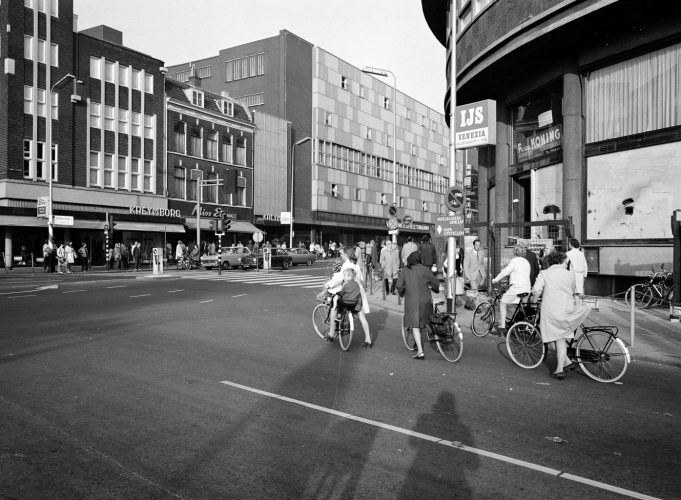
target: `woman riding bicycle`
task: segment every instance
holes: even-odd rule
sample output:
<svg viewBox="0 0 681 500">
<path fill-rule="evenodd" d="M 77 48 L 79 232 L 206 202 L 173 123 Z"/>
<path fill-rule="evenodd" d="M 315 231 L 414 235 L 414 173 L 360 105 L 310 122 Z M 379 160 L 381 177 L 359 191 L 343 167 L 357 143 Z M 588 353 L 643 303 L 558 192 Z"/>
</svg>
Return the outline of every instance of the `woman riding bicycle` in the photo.
<svg viewBox="0 0 681 500">
<path fill-rule="evenodd" d="M 567 269 L 567 257 L 565 253 L 554 251 L 547 256 L 549 268 L 539 272 L 533 291 L 535 298 L 542 297 L 540 316 L 540 330 L 543 343 L 555 342 L 557 357 L 557 363 L 556 370 L 550 374 L 560 380 L 564 380 L 564 369 L 571 366 L 567 354 L 568 339 L 574 338 L 574 333 L 576 329 L 588 316 L 590 309 L 575 299 L 576 287 L 574 274 Z"/>
<path fill-rule="evenodd" d="M 413 358 L 419 360 L 424 360 L 424 355 L 420 329 L 427 326 L 433 313 L 432 297 L 430 291 L 439 292 L 439 282 L 431 270 L 422 264 L 421 252 L 417 250 L 409 254 L 406 266 L 398 277 L 396 286 L 399 293 L 405 297 L 404 308 L 404 328 L 411 328 L 416 343 L 417 353 Z"/>
</svg>

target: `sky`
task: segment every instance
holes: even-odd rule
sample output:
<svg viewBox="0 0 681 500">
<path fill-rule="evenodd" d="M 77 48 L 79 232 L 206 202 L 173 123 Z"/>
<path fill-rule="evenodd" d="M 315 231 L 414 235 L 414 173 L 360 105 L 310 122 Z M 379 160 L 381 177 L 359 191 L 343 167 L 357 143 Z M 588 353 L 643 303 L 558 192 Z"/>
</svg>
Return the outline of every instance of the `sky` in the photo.
<svg viewBox="0 0 681 500">
<path fill-rule="evenodd" d="M 277 35 L 282 28 L 358 67 L 371 66 L 392 71 L 396 76 L 398 90 L 442 113 L 446 84 L 445 66 L 446 52 L 427 26 L 419 0 L 134 0 L 74 0 L 74 12 L 78 17 L 78 31 L 103 24 L 123 32 L 123 42 L 125 46 L 162 60 L 168 66 L 217 55 L 220 49 Z M 384 80 L 392 86 L 392 77 Z"/>
</svg>

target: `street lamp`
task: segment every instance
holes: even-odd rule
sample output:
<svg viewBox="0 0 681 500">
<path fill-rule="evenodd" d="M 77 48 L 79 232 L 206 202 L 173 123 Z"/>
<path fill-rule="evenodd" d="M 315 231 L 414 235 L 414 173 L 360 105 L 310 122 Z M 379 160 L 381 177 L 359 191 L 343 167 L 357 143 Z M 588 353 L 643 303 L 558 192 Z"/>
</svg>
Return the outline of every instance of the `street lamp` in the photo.
<svg viewBox="0 0 681 500">
<path fill-rule="evenodd" d="M 75 75 L 68 73 L 50 87 L 49 94 L 46 98 L 47 103 L 46 110 L 46 144 L 48 163 L 48 232 L 48 243 L 51 249 L 54 250 L 54 234 L 53 226 L 54 222 L 53 211 L 53 169 L 52 146 L 52 95 L 54 91 L 59 89 L 68 79 L 74 80 L 74 91 L 70 101 L 74 104 L 80 100 L 77 96 L 76 91 L 76 85 L 83 82 L 76 79 Z M 51 64 L 48 60 L 48 66 Z"/>
<path fill-rule="evenodd" d="M 289 249 L 293 248 L 293 222 L 294 200 L 294 183 L 295 161 L 295 147 L 311 140 L 311 137 L 307 136 L 294 143 L 292 147 L 291 158 L 291 177 L 290 200 L 290 234 Z"/>
<path fill-rule="evenodd" d="M 393 142 L 393 169 L 392 192 L 392 200 L 394 205 L 397 206 L 397 198 L 396 179 L 397 175 L 396 156 L 396 125 L 397 121 L 396 116 L 397 102 L 396 77 L 394 73 L 388 70 L 381 69 L 370 67 L 365 67 L 362 72 L 373 75 L 385 77 L 391 75 L 393 79 Z M 397 243 L 397 235 L 393 234 L 392 242 Z"/>
</svg>

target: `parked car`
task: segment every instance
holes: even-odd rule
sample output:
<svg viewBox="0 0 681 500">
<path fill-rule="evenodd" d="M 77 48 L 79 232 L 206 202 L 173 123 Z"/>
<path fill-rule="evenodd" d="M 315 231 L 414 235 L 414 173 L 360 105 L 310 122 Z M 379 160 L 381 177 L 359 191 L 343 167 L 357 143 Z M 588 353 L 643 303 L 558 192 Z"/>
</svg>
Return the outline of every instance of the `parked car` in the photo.
<svg viewBox="0 0 681 500">
<path fill-rule="evenodd" d="M 243 259 L 251 255 L 250 250 L 246 247 L 231 246 L 229 247 L 222 247 L 221 254 L 222 268 L 225 269 L 237 268 L 242 267 Z M 217 253 L 213 255 L 205 255 L 201 256 L 201 263 L 204 268 L 209 270 L 218 266 L 218 256 Z"/>
<path fill-rule="evenodd" d="M 281 267 L 284 270 L 292 266 L 292 262 L 293 258 L 284 249 L 272 248 L 271 251 L 271 268 Z M 254 253 L 242 260 L 242 268 L 252 267 L 256 267 L 256 257 Z M 263 268 L 263 256 L 262 249 L 259 249 L 257 256 L 257 267 L 261 269 Z"/>
<path fill-rule="evenodd" d="M 313 253 L 308 250 L 304 248 L 296 248 L 287 250 L 287 253 L 292 256 L 292 263 L 294 266 L 300 264 L 304 264 L 309 266 L 316 261 L 317 257 L 315 253 Z"/>
</svg>

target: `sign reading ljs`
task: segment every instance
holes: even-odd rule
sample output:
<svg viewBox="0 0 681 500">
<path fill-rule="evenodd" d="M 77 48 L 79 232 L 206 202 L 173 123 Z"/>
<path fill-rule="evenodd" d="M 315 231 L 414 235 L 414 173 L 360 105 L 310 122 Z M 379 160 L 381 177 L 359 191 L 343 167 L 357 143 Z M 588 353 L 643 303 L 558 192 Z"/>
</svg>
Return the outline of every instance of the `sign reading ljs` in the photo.
<svg viewBox="0 0 681 500">
<path fill-rule="evenodd" d="M 456 107 L 456 113 L 453 119 L 455 125 L 456 137 L 455 139 L 456 149 L 462 149 L 490 144 L 496 144 L 496 102 L 492 100 L 484 100 Z"/>
</svg>

